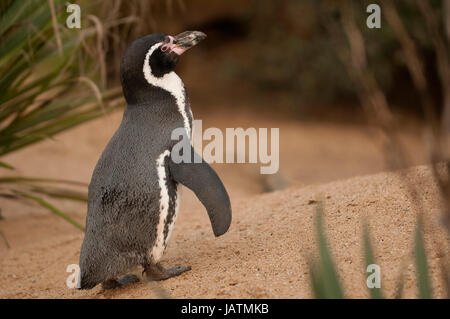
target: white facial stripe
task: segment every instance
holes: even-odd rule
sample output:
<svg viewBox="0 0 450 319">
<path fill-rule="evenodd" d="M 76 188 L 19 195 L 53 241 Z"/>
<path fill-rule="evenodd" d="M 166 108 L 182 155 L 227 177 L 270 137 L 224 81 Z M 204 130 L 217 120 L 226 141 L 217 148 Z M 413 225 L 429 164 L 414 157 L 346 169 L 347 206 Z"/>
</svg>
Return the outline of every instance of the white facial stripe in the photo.
<svg viewBox="0 0 450 319">
<path fill-rule="evenodd" d="M 191 129 L 187 115 L 185 109 L 185 93 L 184 84 L 175 72 L 170 72 L 158 78 L 153 75 L 151 69 L 149 62 L 150 57 L 155 50 L 164 44 L 162 42 L 153 45 L 149 50 L 146 55 L 144 63 L 143 70 L 144 76 L 148 83 L 157 87 L 159 87 L 167 91 L 172 94 L 176 100 L 177 106 L 179 111 L 183 118 L 184 127 L 189 137 L 191 136 Z"/>
</svg>

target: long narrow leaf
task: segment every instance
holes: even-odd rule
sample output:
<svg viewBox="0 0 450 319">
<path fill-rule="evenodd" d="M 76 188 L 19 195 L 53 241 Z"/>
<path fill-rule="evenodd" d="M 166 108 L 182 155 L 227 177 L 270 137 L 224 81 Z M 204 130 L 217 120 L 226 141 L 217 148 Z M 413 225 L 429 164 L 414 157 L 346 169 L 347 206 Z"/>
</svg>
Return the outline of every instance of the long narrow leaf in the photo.
<svg viewBox="0 0 450 319">
<path fill-rule="evenodd" d="M 0 161 L 0 167 L 2 167 L 8 169 L 13 170 L 16 169 L 12 166 L 4 162 Z"/>
<path fill-rule="evenodd" d="M 80 192 L 71 190 L 64 189 L 50 188 L 45 188 L 37 186 L 34 186 L 29 189 L 34 193 L 38 193 L 46 195 L 51 197 L 70 200 L 75 201 L 87 202 L 87 194 L 85 193 Z"/>
<path fill-rule="evenodd" d="M 83 187 L 89 186 L 85 183 L 80 182 L 54 178 L 24 177 L 0 177 L 0 184 L 3 183 L 11 183 L 15 184 L 20 183 L 48 183 L 67 184 L 79 186 L 85 186 Z"/>
<path fill-rule="evenodd" d="M 364 223 L 363 226 L 363 234 L 364 252 L 366 268 L 366 270 L 369 265 L 377 264 L 376 263 L 373 251 L 373 247 L 371 241 L 368 223 Z M 383 296 L 381 288 L 376 288 L 378 287 L 368 288 L 372 299 L 379 299 L 383 298 Z"/>
<path fill-rule="evenodd" d="M 71 224 L 79 229 L 84 232 L 85 228 L 76 221 L 66 214 L 62 212 L 41 198 L 38 197 L 30 194 L 18 191 L 15 191 L 16 194 L 25 198 L 32 200 L 56 215 L 64 219 Z"/>
<path fill-rule="evenodd" d="M 67 184 L 86 187 L 87 185 L 86 183 L 68 180 L 60 179 L 44 178 L 22 177 L 1 177 L 0 180 L 0 184 L 3 183 L 15 183 L 13 184 L 22 183 L 50 183 Z"/>
<path fill-rule="evenodd" d="M 395 286 L 395 291 L 394 298 L 397 299 L 401 299 L 403 295 L 404 286 L 405 282 L 405 273 L 406 269 L 405 264 L 403 261 L 400 267 L 400 271 L 399 276 L 397 282 Z"/>
<path fill-rule="evenodd" d="M 316 210 L 316 230 L 319 248 L 319 263 L 315 265 L 316 269 L 314 269 L 310 272 L 313 289 L 317 289 L 319 290 L 314 292 L 316 296 L 320 296 L 320 298 L 328 298 L 339 299 L 344 298 L 344 294 L 340 282 L 329 248 L 326 237 L 323 225 L 323 211 L 322 202 L 319 201 Z"/>
<path fill-rule="evenodd" d="M 432 291 L 430 283 L 429 271 L 427 258 L 425 250 L 423 238 L 422 233 L 422 222 L 420 218 L 419 218 L 416 229 L 415 236 L 415 255 L 416 267 L 418 278 L 419 297 L 422 299 L 428 299 L 432 298 Z"/>
</svg>

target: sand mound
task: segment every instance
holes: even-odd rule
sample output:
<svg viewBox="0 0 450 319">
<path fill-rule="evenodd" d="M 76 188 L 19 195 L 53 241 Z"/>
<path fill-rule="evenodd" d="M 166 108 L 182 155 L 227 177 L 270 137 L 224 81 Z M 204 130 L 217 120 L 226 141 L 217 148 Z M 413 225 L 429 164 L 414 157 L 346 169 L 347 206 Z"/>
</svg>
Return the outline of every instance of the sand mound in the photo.
<svg viewBox="0 0 450 319">
<path fill-rule="evenodd" d="M 1 242 L 0 281 L 0 297 L 99 298 L 154 298 L 166 293 L 175 298 L 298 298 L 311 297 L 307 258 L 315 253 L 314 210 L 316 198 L 323 198 L 325 203 L 327 235 L 348 297 L 367 297 L 361 239 L 361 222 L 364 216 L 369 220 L 377 260 L 382 272 L 382 286 L 389 297 L 393 296 L 396 283 L 403 265 L 405 280 L 405 297 L 417 297 L 412 247 L 415 224 L 415 215 L 408 195 L 398 176 L 394 173 L 381 173 L 374 175 L 357 177 L 341 181 L 275 192 L 233 202 L 233 221 L 230 231 L 220 238 L 214 238 L 204 209 L 199 207 L 183 209 L 163 261 L 164 265 L 191 265 L 193 270 L 178 277 L 156 284 L 148 285 L 140 283 L 123 288 L 105 292 L 98 286 L 90 291 L 77 291 L 66 287 L 66 265 L 77 263 L 83 235 L 77 230 L 55 216 L 47 215 L 22 216 L 0 221 L 3 230 L 11 245 L 9 249 Z M 435 297 L 444 297 L 444 289 L 440 283 L 439 261 L 442 256 L 438 253 L 437 244 L 443 242 L 445 251 L 449 250 L 448 243 L 450 238 L 441 225 L 439 215 L 439 197 L 428 168 L 422 166 L 408 170 L 407 179 L 421 189 L 426 219 L 425 236 Z M 186 197 L 193 196 L 186 190 Z M 83 219 L 82 215 L 74 217 Z"/>
</svg>

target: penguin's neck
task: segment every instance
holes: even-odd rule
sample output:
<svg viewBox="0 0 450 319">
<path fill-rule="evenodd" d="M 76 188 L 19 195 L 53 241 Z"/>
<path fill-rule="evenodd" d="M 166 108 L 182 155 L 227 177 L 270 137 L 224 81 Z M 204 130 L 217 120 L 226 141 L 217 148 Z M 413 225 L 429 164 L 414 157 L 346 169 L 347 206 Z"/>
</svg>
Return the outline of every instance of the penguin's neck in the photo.
<svg viewBox="0 0 450 319">
<path fill-rule="evenodd" d="M 188 136 L 192 135 L 192 126 L 193 117 L 186 94 L 184 85 L 181 79 L 174 71 L 159 78 L 147 74 L 145 80 L 139 81 L 134 79 L 132 86 L 123 85 L 130 82 L 126 81 L 122 82 L 124 95 L 127 102 L 127 108 L 138 108 L 143 107 L 153 114 L 158 111 L 159 107 L 166 105 L 167 102 L 163 103 L 157 103 L 162 99 L 166 99 L 170 95 L 176 103 L 176 111 L 181 115 L 183 122 L 183 126 L 186 130 Z M 157 109 L 153 108 L 152 103 L 154 106 L 158 105 Z M 163 91 L 169 94 L 163 94 Z M 167 109 L 163 112 L 166 113 Z"/>
<path fill-rule="evenodd" d="M 184 84 L 179 76 L 173 71 L 167 73 L 160 77 L 157 77 L 153 75 L 150 65 L 150 58 L 154 51 L 162 44 L 156 44 L 149 49 L 145 57 L 143 68 L 144 77 L 148 83 L 153 86 L 160 88 L 170 93 L 175 99 L 179 113 L 183 116 L 183 124 L 186 130 L 188 136 L 191 136 L 191 127 L 188 115 L 187 113 L 189 112 L 192 120 L 192 114 L 186 100 L 186 94 Z"/>
</svg>

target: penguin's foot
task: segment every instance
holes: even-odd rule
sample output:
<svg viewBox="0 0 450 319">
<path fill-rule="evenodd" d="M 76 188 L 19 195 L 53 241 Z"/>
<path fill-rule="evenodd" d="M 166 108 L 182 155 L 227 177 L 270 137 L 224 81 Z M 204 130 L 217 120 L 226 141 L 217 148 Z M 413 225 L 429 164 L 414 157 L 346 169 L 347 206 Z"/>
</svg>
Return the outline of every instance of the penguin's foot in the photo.
<svg viewBox="0 0 450 319">
<path fill-rule="evenodd" d="M 116 279 L 109 279 L 102 283 L 102 288 L 106 290 L 112 289 L 130 284 L 131 283 L 135 283 L 140 281 L 138 277 L 139 276 L 137 276 L 133 274 L 128 274 Z"/>
<path fill-rule="evenodd" d="M 172 277 L 178 276 L 187 271 L 191 270 L 191 266 L 176 266 L 166 269 L 163 267 L 158 263 L 157 264 L 153 264 L 146 267 L 144 271 L 146 275 L 147 280 L 152 281 L 157 281 L 164 280 L 168 279 Z"/>
</svg>

